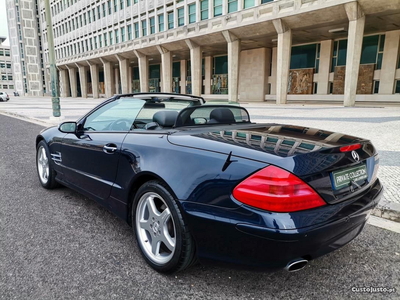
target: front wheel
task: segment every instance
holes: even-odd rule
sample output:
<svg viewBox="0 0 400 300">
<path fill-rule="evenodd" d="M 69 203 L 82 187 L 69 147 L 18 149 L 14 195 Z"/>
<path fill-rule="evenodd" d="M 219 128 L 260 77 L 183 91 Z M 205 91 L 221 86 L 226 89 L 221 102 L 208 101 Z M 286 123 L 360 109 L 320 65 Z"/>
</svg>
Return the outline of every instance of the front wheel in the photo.
<svg viewBox="0 0 400 300">
<path fill-rule="evenodd" d="M 46 143 L 43 140 L 38 143 L 36 155 L 36 159 L 37 171 L 40 183 L 44 188 L 49 189 L 55 188 L 59 184 L 55 180 L 55 172 L 50 162 L 50 155 L 48 147 Z"/>
<path fill-rule="evenodd" d="M 195 249 L 194 242 L 191 236 L 188 228 L 184 221 L 174 198 L 165 186 L 161 183 L 157 181 L 149 181 L 140 187 L 135 197 L 132 208 L 132 218 L 133 230 L 142 254 L 147 263 L 158 272 L 167 273 L 171 273 L 183 270 L 191 265 L 195 262 Z"/>
</svg>

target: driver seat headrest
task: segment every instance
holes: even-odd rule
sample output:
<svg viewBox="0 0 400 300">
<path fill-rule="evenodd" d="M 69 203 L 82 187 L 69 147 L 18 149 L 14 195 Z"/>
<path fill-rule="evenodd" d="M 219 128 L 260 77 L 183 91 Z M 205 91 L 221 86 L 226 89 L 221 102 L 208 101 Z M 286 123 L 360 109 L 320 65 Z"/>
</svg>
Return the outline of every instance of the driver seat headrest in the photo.
<svg viewBox="0 0 400 300">
<path fill-rule="evenodd" d="M 159 111 L 153 115 L 153 122 L 154 122 L 158 123 L 160 127 L 173 127 L 175 123 L 178 113 L 177 111 L 163 110 L 161 111 Z"/>
</svg>

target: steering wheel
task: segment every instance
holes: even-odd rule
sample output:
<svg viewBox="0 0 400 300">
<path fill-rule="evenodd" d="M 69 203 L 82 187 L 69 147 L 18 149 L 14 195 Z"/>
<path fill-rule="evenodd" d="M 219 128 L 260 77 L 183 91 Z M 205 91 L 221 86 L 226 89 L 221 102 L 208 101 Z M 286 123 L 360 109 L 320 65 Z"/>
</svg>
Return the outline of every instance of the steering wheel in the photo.
<svg viewBox="0 0 400 300">
<path fill-rule="evenodd" d="M 130 130 L 132 126 L 136 127 L 135 126 L 132 121 L 133 120 L 123 119 L 119 119 L 114 121 L 109 125 L 107 126 L 109 130 L 121 131 L 125 131 Z"/>
</svg>

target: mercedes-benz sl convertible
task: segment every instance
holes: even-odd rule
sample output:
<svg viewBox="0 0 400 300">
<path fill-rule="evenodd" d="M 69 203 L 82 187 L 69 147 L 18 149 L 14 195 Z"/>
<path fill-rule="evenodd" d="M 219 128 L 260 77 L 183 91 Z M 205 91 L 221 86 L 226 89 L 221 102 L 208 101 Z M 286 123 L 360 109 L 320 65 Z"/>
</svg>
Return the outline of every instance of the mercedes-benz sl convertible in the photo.
<svg viewBox="0 0 400 300">
<path fill-rule="evenodd" d="M 290 271 L 300 270 L 311 260 L 344 246 L 361 232 L 371 212 L 381 198 L 382 186 L 377 177 L 379 160 L 377 152 L 370 141 L 349 135 L 312 128 L 272 123 L 258 124 L 251 122 L 247 109 L 234 105 L 207 105 L 202 98 L 186 95 L 141 93 L 115 96 L 95 108 L 76 122 L 64 122 L 59 126 L 43 130 L 36 139 L 38 177 L 43 188 L 51 189 L 61 184 L 94 199 L 131 225 L 140 250 L 148 264 L 158 271 L 168 273 L 183 270 L 197 261 L 209 260 L 250 267 L 270 269 L 285 268 Z"/>
</svg>

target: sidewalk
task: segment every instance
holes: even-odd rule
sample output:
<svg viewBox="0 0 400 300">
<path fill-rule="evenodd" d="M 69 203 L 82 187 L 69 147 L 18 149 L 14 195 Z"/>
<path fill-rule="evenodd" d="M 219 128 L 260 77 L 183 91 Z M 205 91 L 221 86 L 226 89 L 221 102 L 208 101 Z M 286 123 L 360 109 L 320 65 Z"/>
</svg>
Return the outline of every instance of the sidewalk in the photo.
<svg viewBox="0 0 400 300">
<path fill-rule="evenodd" d="M 344 132 L 348 134 L 370 139 L 380 154 L 380 165 L 379 176 L 385 187 L 383 199 L 374 214 L 400 223 L 400 107 L 359 107 L 347 108 L 335 105 L 292 105 L 278 106 L 273 104 L 257 103 L 241 103 L 249 112 L 253 122 L 268 122 L 292 124 L 319 128 L 333 131 Z M 42 125 L 56 125 L 59 121 L 49 119 L 52 115 L 51 97 L 12 97 L 9 102 L 0 102 L 0 113 L 17 116 Z M 61 98 L 61 106 L 62 120 L 75 120 L 106 99 Z"/>
</svg>

